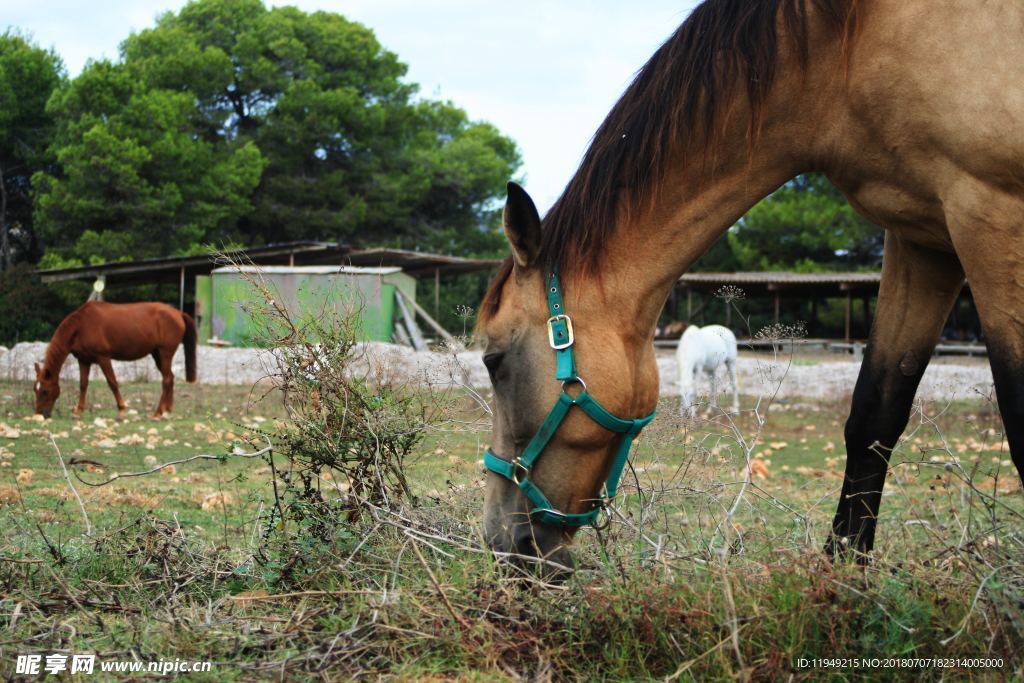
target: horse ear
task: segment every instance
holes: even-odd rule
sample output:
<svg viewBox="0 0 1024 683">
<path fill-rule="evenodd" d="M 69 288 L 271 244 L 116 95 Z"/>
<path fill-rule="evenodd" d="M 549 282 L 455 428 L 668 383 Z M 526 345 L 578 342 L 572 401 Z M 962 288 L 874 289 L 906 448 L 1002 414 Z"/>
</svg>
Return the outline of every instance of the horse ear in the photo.
<svg viewBox="0 0 1024 683">
<path fill-rule="evenodd" d="M 507 186 L 508 195 L 503 214 L 503 225 L 506 236 L 510 244 L 515 265 L 524 269 L 535 263 L 539 254 L 541 238 L 541 221 L 537 210 L 532 200 L 524 189 L 515 182 L 509 182 Z"/>
<path fill-rule="evenodd" d="M 34 365 L 37 379 L 40 379 L 42 375 L 42 368 L 38 362 L 35 362 Z"/>
</svg>

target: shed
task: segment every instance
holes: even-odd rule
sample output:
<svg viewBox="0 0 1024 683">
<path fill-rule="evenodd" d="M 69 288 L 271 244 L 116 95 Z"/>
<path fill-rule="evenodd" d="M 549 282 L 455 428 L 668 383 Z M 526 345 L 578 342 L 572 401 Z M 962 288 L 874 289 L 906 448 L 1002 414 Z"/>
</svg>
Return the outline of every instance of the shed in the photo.
<svg viewBox="0 0 1024 683">
<path fill-rule="evenodd" d="M 262 335 L 258 328 L 259 322 L 245 309 L 262 304 L 262 296 L 249 281 L 254 278 L 267 287 L 297 321 L 326 313 L 342 315 L 358 312 L 361 318 L 360 339 L 366 341 L 391 341 L 395 332 L 396 290 L 408 301 L 415 301 L 416 280 L 395 267 L 311 266 L 227 266 L 212 270 L 210 274 L 196 276 L 196 314 L 201 343 L 213 339 L 244 346 L 257 344 Z"/>
</svg>

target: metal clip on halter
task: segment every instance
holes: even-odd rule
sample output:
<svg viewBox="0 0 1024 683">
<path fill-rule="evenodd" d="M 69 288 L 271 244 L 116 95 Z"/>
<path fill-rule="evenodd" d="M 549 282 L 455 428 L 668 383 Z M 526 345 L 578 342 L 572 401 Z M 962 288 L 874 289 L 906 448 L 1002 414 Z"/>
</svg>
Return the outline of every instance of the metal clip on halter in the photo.
<svg viewBox="0 0 1024 683">
<path fill-rule="evenodd" d="M 511 477 L 513 482 L 519 485 L 524 481 L 529 480 L 530 468 L 522 464 L 520 458 L 516 458 L 511 461 L 512 469 L 512 473 Z"/>
<path fill-rule="evenodd" d="M 556 355 L 556 380 L 562 382 L 562 392 L 539 429 L 520 456 L 510 461 L 501 458 L 489 448 L 485 451 L 484 463 L 487 468 L 516 484 L 535 507 L 530 512 L 531 516 L 543 523 L 577 527 L 595 523 L 603 509 L 607 512 L 608 502 L 614 497 L 634 439 L 653 418 L 655 413 L 636 419 L 625 419 L 614 416 L 589 395 L 586 385 L 577 373 L 572 349 L 575 339 L 571 318 L 565 314 L 556 268 L 552 268 L 547 296 L 550 316 L 547 322 L 549 343 Z M 602 496 L 594 501 L 593 509 L 583 513 L 565 513 L 555 509 L 549 500 L 529 477 L 533 466 L 573 406 L 577 407 L 604 428 L 623 435 L 613 460 Z M 580 392 L 574 397 L 565 390 L 570 384 L 580 384 Z M 609 514 L 604 527 L 611 520 Z"/>
</svg>

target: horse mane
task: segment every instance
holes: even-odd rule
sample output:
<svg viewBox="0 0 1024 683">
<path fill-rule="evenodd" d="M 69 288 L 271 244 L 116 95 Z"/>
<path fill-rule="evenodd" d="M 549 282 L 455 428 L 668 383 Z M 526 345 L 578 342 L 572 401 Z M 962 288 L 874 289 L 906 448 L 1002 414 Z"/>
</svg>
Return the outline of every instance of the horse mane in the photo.
<svg viewBox="0 0 1024 683">
<path fill-rule="evenodd" d="M 708 0 L 698 6 L 643 67 L 596 132 L 577 172 L 544 220 L 541 255 L 546 266 L 558 262 L 560 269 L 596 270 L 596 261 L 622 210 L 629 214 L 652 204 L 670 158 L 686 138 L 703 140 L 707 151 L 723 134 L 727 109 L 739 87 L 745 90 L 751 116 L 748 126 L 748 141 L 752 146 L 761 127 L 764 103 L 774 79 L 779 53 L 778 21 L 796 48 L 802 66 L 808 59 L 808 11 L 811 4 L 830 26 L 843 31 L 844 47 L 854 27 L 856 0 Z"/>
<path fill-rule="evenodd" d="M 657 200 L 656 192 L 670 159 L 686 134 L 701 136 L 709 149 L 722 133 L 727 107 L 739 86 L 744 86 L 751 114 L 748 129 L 748 144 L 754 145 L 762 122 L 763 106 L 775 76 L 779 53 L 778 22 L 780 18 L 803 67 L 808 61 L 808 11 L 810 5 L 840 35 L 843 56 L 857 31 L 857 0 L 707 0 L 701 3 L 645 64 L 594 135 L 578 170 L 544 219 L 539 261 L 546 269 L 557 263 L 560 271 L 595 272 L 603 248 L 614 229 L 621 210 L 630 213 Z M 498 271 L 482 301 L 479 319 L 485 322 L 500 306 L 501 291 L 513 268 L 507 260 Z"/>
</svg>

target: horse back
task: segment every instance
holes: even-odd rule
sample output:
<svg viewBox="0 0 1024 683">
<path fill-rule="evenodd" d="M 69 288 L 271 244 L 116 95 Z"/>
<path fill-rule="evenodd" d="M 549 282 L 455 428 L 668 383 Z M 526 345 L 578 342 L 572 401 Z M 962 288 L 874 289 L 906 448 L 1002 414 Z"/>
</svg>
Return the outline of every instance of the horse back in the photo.
<svg viewBox="0 0 1024 683">
<path fill-rule="evenodd" d="M 105 302 L 91 301 L 83 305 L 72 314 L 76 319 L 76 331 L 69 350 L 78 358 L 88 360 L 104 357 L 120 360 L 136 360 L 159 350 L 174 350 L 182 341 L 185 331 L 185 322 L 180 311 L 163 303 L 145 302 L 121 304 Z"/>
<path fill-rule="evenodd" d="M 703 327 L 691 326 L 685 331 L 678 348 L 677 355 L 681 367 L 701 367 L 711 372 L 723 362 L 734 360 L 737 354 L 737 345 L 735 337 L 729 328 L 719 325 L 708 325 Z"/>
<path fill-rule="evenodd" d="M 815 153 L 830 160 L 822 165 L 828 176 L 862 215 L 913 243 L 950 253 L 973 244 L 983 220 L 999 227 L 1001 239 L 1021 244 L 1020 213 L 1024 206 L 1024 106 L 1020 85 L 1024 80 L 1024 4 L 1013 0 L 995 0 L 985 3 L 963 3 L 926 0 L 878 0 L 863 15 L 863 27 L 841 78 L 826 74 L 822 97 L 837 104 L 832 131 L 817 141 Z M 970 223 L 961 233 L 959 247 L 949 222 Z M 822 71 L 835 70 L 822 64 Z"/>
</svg>

